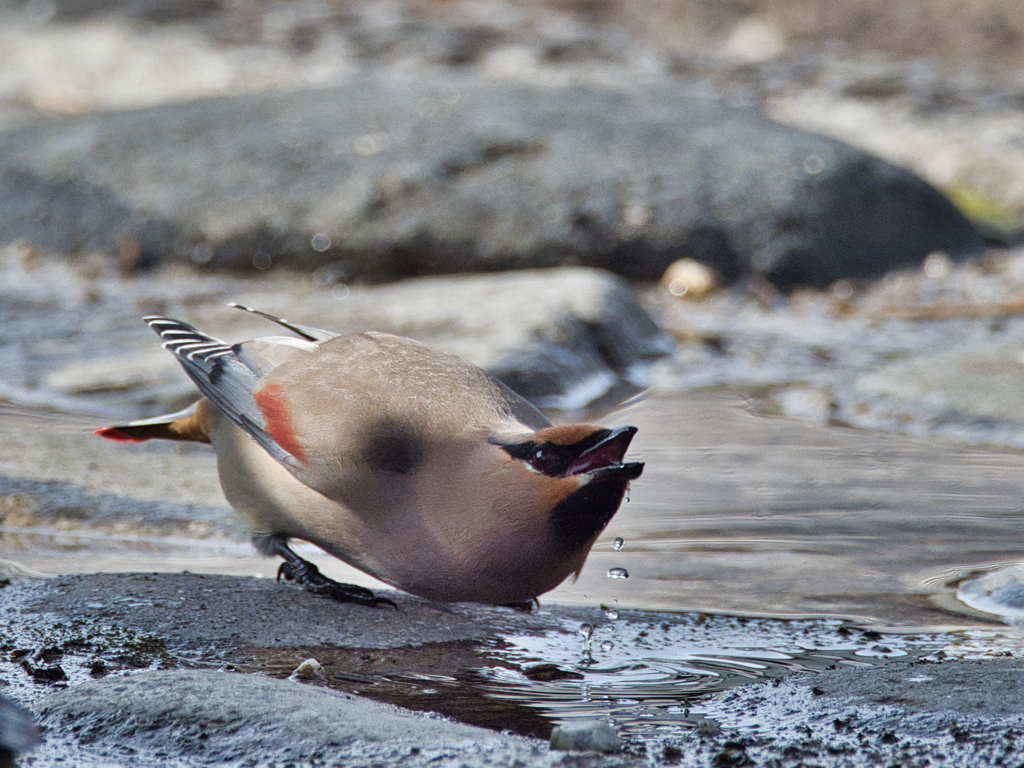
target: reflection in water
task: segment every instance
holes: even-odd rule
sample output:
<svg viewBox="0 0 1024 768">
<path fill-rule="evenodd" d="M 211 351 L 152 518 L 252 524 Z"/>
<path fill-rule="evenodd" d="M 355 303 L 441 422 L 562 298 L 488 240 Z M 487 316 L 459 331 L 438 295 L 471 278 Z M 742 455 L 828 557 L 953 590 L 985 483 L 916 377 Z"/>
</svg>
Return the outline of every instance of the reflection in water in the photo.
<svg viewBox="0 0 1024 768">
<path fill-rule="evenodd" d="M 516 702 L 539 713 L 555 724 L 576 718 L 609 718 L 624 735 L 641 737 L 655 730 L 693 727 L 704 721 L 707 711 L 704 702 L 715 693 L 752 680 L 781 677 L 792 672 L 832 669 L 840 665 L 875 665 L 893 658 L 921 658 L 935 653 L 953 640 L 949 635 L 910 636 L 886 635 L 850 627 L 837 620 L 777 621 L 690 615 L 650 621 L 650 616 L 630 611 L 625 617 L 574 633 L 567 622 L 566 632 L 506 637 L 507 647 L 491 652 L 492 658 L 503 663 L 480 670 L 482 688 L 489 697 Z M 599 641 L 596 655 L 591 646 Z"/>
<path fill-rule="evenodd" d="M 548 738 L 554 725 L 579 718 L 610 719 L 622 736 L 637 744 L 654 735 L 662 738 L 682 729 L 707 726 L 716 714 L 715 693 L 760 679 L 777 679 L 794 672 L 883 664 L 892 659 L 938 658 L 959 639 L 949 635 L 887 635 L 856 628 L 835 620 L 784 621 L 623 611 L 617 620 L 578 621 L 595 611 L 559 611 L 562 629 L 538 635 L 514 635 L 484 646 L 461 640 L 389 649 L 313 648 L 271 648 L 258 650 L 254 670 L 284 678 L 293 672 L 299 660 L 314 656 L 326 672 L 327 684 L 336 689 L 417 710 L 435 711 L 471 724 Z"/>
</svg>

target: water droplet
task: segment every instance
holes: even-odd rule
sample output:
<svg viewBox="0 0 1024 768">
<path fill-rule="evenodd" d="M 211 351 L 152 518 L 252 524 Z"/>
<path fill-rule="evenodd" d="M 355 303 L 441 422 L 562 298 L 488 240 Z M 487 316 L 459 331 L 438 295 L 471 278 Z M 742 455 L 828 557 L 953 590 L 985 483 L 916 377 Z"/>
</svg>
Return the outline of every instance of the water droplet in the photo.
<svg viewBox="0 0 1024 768">
<path fill-rule="evenodd" d="M 593 626 L 589 624 L 585 623 L 580 626 L 578 632 L 582 638 L 582 664 L 593 664 L 595 661 L 592 654 L 592 644 Z"/>
<path fill-rule="evenodd" d="M 626 579 L 630 577 L 627 570 L 620 567 L 608 569 L 607 577 L 611 579 Z"/>
<path fill-rule="evenodd" d="M 259 270 L 264 270 L 269 269 L 272 265 L 272 257 L 268 254 L 262 251 L 256 253 L 252 259 L 252 263 L 255 268 Z"/>
<path fill-rule="evenodd" d="M 610 651 L 615 647 L 613 642 L 609 640 L 605 640 L 607 641 L 602 642 L 600 647 L 602 651 L 606 652 Z"/>
<path fill-rule="evenodd" d="M 331 292 L 332 297 L 337 300 L 344 300 L 349 296 L 350 292 L 349 288 L 344 283 L 340 283 L 333 286 Z"/>
<path fill-rule="evenodd" d="M 606 611 L 605 616 L 610 620 L 614 621 L 618 619 L 620 615 L 618 610 L 611 609 Z"/>
<path fill-rule="evenodd" d="M 614 540 L 613 547 L 615 551 L 622 551 L 625 543 L 623 538 L 619 537 Z"/>
<path fill-rule="evenodd" d="M 318 233 L 311 238 L 311 245 L 314 250 L 318 252 L 326 251 L 331 246 L 331 240 L 326 234 Z"/>
</svg>

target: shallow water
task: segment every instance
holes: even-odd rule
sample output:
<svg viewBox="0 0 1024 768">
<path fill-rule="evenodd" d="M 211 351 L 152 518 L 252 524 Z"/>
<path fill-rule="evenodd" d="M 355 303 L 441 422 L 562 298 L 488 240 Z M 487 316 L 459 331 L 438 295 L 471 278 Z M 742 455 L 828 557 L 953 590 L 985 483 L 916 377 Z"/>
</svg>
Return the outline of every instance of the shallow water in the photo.
<svg viewBox="0 0 1024 768">
<path fill-rule="evenodd" d="M 518 703 L 560 723 L 579 718 L 605 717 L 615 724 L 620 733 L 636 740 L 662 733 L 700 726 L 705 719 L 717 717 L 712 694 L 755 680 L 778 678 L 797 671 L 815 671 L 845 666 L 870 666 L 898 658 L 932 658 L 953 640 L 949 635 L 887 636 L 851 629 L 834 620 L 774 621 L 697 617 L 687 617 L 672 622 L 631 611 L 592 625 L 567 623 L 567 635 L 508 637 L 509 646 L 492 654 L 500 661 L 519 665 L 522 671 L 511 671 L 502 665 L 481 669 L 482 689 L 488 696 Z M 570 673 L 547 680 L 537 674 L 539 664 L 543 672 L 552 665 Z"/>
<path fill-rule="evenodd" d="M 580 579 L 547 595 L 544 600 L 591 605 L 788 617 L 831 616 L 908 630 L 985 624 L 996 619 L 956 600 L 957 583 L 966 576 L 1018 561 L 1024 553 L 1019 477 L 1024 476 L 1024 456 L 1013 453 L 752 415 L 735 391 L 709 390 L 683 394 L 659 393 L 611 418 L 612 423 L 635 423 L 640 429 L 630 455 L 647 462 L 647 469 L 595 548 Z M 217 491 L 213 456 L 207 451 L 160 446 L 119 446 L 95 439 L 76 421 L 35 420 L 0 412 L 0 423 L 20 433 L 0 448 L 0 458 L 21 479 L 0 478 L 6 514 L 0 527 L 6 560 L 45 572 L 175 570 L 273 576 L 277 563 L 254 554 Z M 34 451 L 47 450 L 56 439 L 71 456 L 59 467 L 40 467 L 30 459 Z M 331 574 L 373 585 L 327 556 L 312 554 Z M 612 569 L 625 569 L 629 578 L 608 578 Z M 131 478 L 149 473 L 144 485 Z"/>
<path fill-rule="evenodd" d="M 259 652 L 255 668 L 283 678 L 292 673 L 298 661 L 313 655 L 322 666 L 328 686 L 413 709 L 436 711 L 468 723 L 548 738 L 554 725 L 581 719 L 608 719 L 632 746 L 692 728 L 717 728 L 710 720 L 731 727 L 741 727 L 719 709 L 714 695 L 737 685 L 765 679 L 777 679 L 794 672 L 881 665 L 893 660 L 938 660 L 953 649 L 959 638 L 949 634 L 889 635 L 853 628 L 837 620 L 782 621 L 625 611 L 609 612 L 576 610 L 560 617 L 562 631 L 505 636 L 500 643 L 481 648 L 459 641 L 402 649 L 373 650 L 337 648 L 267 649 Z M 996 647 L 990 638 L 986 650 Z"/>
</svg>

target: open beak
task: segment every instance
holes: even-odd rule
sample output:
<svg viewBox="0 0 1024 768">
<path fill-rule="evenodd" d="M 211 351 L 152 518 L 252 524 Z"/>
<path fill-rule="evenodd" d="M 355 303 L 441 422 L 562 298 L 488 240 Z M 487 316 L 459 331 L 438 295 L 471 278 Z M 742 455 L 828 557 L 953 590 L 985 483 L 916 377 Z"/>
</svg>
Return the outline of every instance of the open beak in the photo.
<svg viewBox="0 0 1024 768">
<path fill-rule="evenodd" d="M 624 426 L 608 432 L 605 437 L 582 453 L 565 471 L 565 477 L 587 474 L 596 480 L 617 477 L 627 481 L 639 478 L 645 465 L 641 462 L 623 463 L 623 459 L 633 437 L 638 431 L 636 427 Z"/>
</svg>

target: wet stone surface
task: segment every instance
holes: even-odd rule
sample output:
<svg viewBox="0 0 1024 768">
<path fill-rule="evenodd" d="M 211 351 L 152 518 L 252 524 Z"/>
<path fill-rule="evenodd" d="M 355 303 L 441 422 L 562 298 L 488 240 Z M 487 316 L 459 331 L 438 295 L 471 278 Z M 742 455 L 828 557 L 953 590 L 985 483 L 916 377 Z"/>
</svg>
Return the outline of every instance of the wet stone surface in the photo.
<svg viewBox="0 0 1024 768">
<path fill-rule="evenodd" d="M 37 706 L 43 721 L 55 734 L 71 735 L 78 740 L 80 756 L 89 762 L 106 759 L 116 764 L 126 761 L 144 763 L 168 759 L 203 765 L 252 765 L 295 760 L 314 765 L 351 765 L 354 760 L 406 765 L 459 765 L 468 760 L 477 765 L 507 765 L 517 762 L 540 766 L 558 763 L 558 756 L 548 753 L 543 742 L 504 735 L 297 683 L 269 679 L 262 676 L 214 672 L 175 671 L 145 673 L 93 682 L 45 697 Z M 603 762 L 592 758 L 585 764 L 599 766 Z"/>
<path fill-rule="evenodd" d="M 664 747 L 667 752 L 674 748 L 688 756 L 695 745 L 699 758 L 680 760 L 680 765 L 791 765 L 851 766 L 886 765 L 921 766 L 938 764 L 969 765 L 1016 764 L 1024 742 L 1024 685 L 1020 684 L 1024 666 L 1015 658 L 944 664 L 898 664 L 867 670 L 843 670 L 756 684 L 721 695 L 711 708 L 724 724 L 745 724 L 744 735 L 712 746 L 693 738 Z"/>
<path fill-rule="evenodd" d="M 77 765 L 247 765 L 289 760 L 305 765 L 335 765 L 363 759 L 398 765 L 564 765 L 567 753 L 548 749 L 553 724 L 597 717 L 615 724 L 626 752 L 620 757 L 581 753 L 572 765 L 675 764 L 699 766 L 785 764 L 800 754 L 825 767 L 924 757 L 987 760 L 1024 746 L 1024 666 L 988 640 L 970 651 L 964 637 L 886 635 L 837 622 L 784 622 L 548 606 L 534 615 L 470 605 L 438 606 L 398 594 L 398 610 L 340 605 L 264 580 L 179 574 L 101 574 L 15 582 L 0 591 L 0 607 L 8 621 L 0 633 L 0 678 L 7 694 L 31 707 L 46 728 L 46 742 L 24 764 L 43 766 L 70 759 Z M 66 669 L 64 680 L 36 679 L 22 663 Z M 306 659 L 316 659 L 324 673 L 302 681 L 288 677 Z M 727 638 L 748 648 L 710 650 Z M 655 678 L 671 665 L 675 683 Z"/>
</svg>

